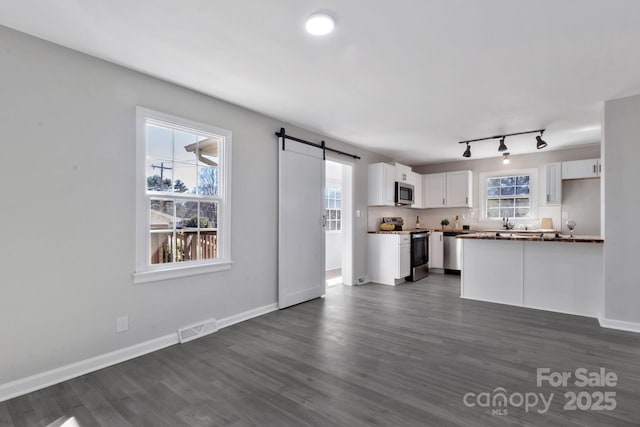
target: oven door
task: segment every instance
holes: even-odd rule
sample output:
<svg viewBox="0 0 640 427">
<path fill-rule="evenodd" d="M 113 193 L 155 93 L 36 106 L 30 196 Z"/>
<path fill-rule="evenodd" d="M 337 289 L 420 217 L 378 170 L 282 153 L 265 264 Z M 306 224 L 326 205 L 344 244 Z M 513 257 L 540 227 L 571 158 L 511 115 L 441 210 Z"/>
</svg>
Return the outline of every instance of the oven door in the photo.
<svg viewBox="0 0 640 427">
<path fill-rule="evenodd" d="M 429 262 L 428 244 L 429 232 L 421 232 L 419 233 L 413 233 L 411 241 L 411 274 L 406 279 L 413 282 L 422 279 L 428 275 L 428 260 Z"/>
</svg>

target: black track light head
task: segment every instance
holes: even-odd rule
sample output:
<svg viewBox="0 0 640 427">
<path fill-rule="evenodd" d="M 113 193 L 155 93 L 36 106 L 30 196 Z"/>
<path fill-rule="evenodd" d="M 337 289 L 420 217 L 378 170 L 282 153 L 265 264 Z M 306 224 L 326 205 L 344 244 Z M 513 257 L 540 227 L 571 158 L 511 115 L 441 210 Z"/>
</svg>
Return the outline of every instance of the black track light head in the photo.
<svg viewBox="0 0 640 427">
<path fill-rule="evenodd" d="M 508 149 L 506 145 L 505 144 L 505 137 L 503 136 L 500 140 L 500 144 L 498 150 L 500 152 L 507 151 Z"/>
<path fill-rule="evenodd" d="M 541 131 L 539 136 L 536 136 L 536 142 L 537 140 L 536 147 L 538 150 L 547 147 L 547 143 L 543 140 L 542 141 L 542 136 L 544 131 Z"/>
<path fill-rule="evenodd" d="M 463 154 L 463 157 L 468 158 L 472 157 L 471 156 L 470 144 L 468 142 L 467 145 L 466 149 Z"/>
</svg>

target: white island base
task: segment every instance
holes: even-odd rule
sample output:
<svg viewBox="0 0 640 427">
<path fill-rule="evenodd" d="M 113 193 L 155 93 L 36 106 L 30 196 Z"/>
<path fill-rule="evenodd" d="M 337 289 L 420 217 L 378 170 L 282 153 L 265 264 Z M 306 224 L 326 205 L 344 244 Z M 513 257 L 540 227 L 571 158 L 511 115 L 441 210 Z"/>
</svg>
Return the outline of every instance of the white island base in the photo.
<svg viewBox="0 0 640 427">
<path fill-rule="evenodd" d="M 548 241 L 463 239 L 463 259 L 461 296 L 465 298 L 592 317 L 599 317 L 601 313 L 601 304 L 603 293 L 603 247 L 602 243 L 560 242 Z"/>
</svg>

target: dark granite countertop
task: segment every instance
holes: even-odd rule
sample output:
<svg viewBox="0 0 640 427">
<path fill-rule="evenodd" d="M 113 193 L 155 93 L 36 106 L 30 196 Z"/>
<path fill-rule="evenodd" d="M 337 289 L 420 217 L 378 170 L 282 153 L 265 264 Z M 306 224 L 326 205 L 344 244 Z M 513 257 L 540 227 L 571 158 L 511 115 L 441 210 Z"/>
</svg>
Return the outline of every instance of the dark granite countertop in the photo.
<svg viewBox="0 0 640 427">
<path fill-rule="evenodd" d="M 498 232 L 483 232 L 468 234 L 461 234 L 456 238 L 466 239 L 489 240 L 509 240 L 514 241 L 555 242 L 582 243 L 602 243 L 605 241 L 599 236 L 577 236 L 571 237 L 568 235 L 559 235 L 554 233 L 537 233 L 539 234 L 523 233 L 519 230 L 515 232 L 508 232 L 504 231 Z"/>
</svg>

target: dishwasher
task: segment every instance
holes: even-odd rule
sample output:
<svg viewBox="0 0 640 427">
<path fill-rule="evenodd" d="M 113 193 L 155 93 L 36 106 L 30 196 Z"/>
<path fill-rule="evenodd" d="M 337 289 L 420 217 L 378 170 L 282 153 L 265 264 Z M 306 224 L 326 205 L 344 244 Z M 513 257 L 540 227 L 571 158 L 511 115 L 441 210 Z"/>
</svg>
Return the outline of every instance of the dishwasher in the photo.
<svg viewBox="0 0 640 427">
<path fill-rule="evenodd" d="M 462 240 L 455 237 L 464 233 L 458 232 L 444 232 L 444 267 L 445 273 L 454 274 L 459 274 L 462 266 Z"/>
</svg>

